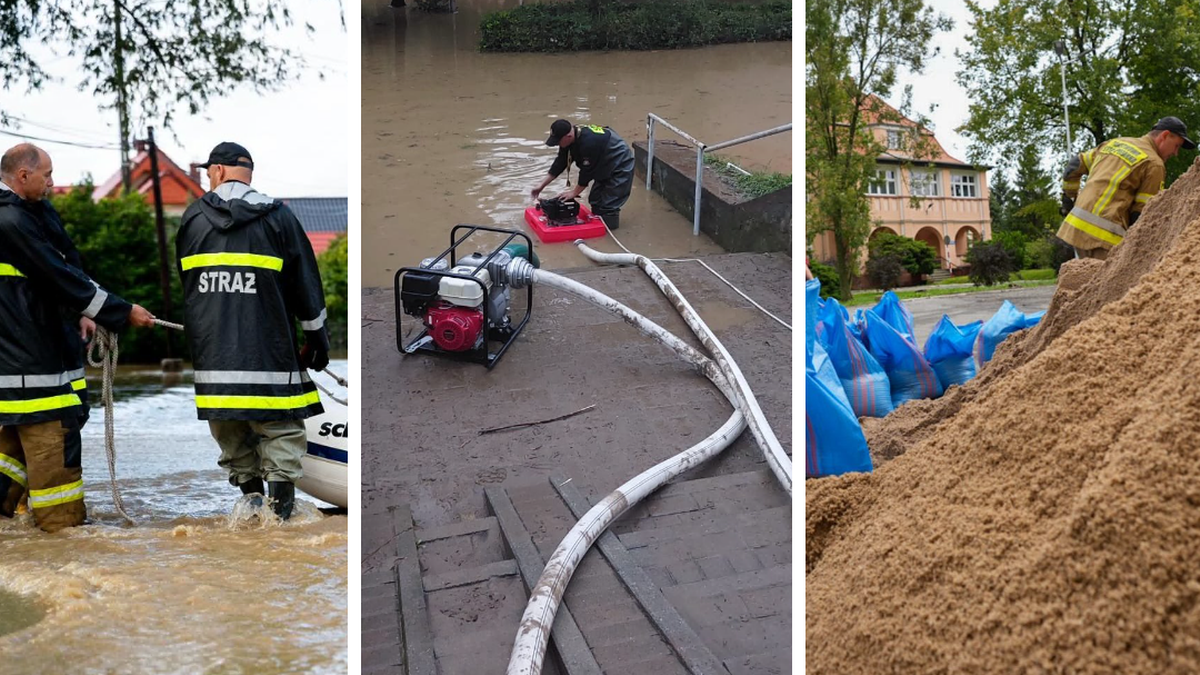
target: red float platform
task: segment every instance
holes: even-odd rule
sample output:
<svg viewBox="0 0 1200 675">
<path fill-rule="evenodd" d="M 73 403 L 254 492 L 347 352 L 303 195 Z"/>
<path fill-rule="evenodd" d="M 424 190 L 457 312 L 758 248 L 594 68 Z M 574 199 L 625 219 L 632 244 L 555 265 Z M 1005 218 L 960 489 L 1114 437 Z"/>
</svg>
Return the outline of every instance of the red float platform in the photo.
<svg viewBox="0 0 1200 675">
<path fill-rule="evenodd" d="M 525 210 L 525 221 L 543 243 L 552 243 L 601 237 L 606 234 L 606 227 L 600 217 L 593 214 L 581 203 L 575 224 L 551 224 L 538 205 L 529 207 Z"/>
</svg>

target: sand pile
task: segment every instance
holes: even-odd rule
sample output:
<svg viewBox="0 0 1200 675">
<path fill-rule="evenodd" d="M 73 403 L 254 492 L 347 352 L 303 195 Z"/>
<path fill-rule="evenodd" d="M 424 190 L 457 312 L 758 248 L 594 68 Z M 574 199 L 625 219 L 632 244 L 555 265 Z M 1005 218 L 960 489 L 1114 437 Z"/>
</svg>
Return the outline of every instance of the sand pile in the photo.
<svg viewBox="0 0 1200 675">
<path fill-rule="evenodd" d="M 1072 262 L 1041 325 L 1007 341 L 977 380 L 939 400 L 907 405 L 870 430 L 871 438 L 904 453 L 870 475 L 807 482 L 807 673 L 1200 673 L 1200 170 L 1194 167 L 1151 205 L 1125 242 L 1105 264 Z"/>
</svg>

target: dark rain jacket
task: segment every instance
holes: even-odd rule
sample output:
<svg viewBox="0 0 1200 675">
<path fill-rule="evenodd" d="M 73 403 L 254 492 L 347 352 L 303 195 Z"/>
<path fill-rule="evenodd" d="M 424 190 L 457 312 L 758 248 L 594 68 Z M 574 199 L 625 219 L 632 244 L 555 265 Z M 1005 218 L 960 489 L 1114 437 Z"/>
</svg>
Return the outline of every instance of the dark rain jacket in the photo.
<svg viewBox="0 0 1200 675">
<path fill-rule="evenodd" d="M 558 177 L 572 160 L 579 168 L 578 185 L 586 187 L 593 181 L 606 181 L 626 165 L 632 170 L 633 155 L 627 144 L 611 128 L 592 125 L 575 127 L 576 140 L 565 148 L 561 148 L 548 174 Z"/>
<path fill-rule="evenodd" d="M 269 420 L 303 419 L 324 412 L 316 387 L 299 363 L 295 324 L 298 319 L 308 344 L 328 350 L 326 311 L 321 281 L 312 247 L 295 215 L 281 202 L 272 199 L 239 182 L 227 182 L 187 207 L 175 244 L 184 293 L 186 330 L 194 363 L 196 400 L 200 420 Z"/>
<path fill-rule="evenodd" d="M 10 190 L 0 189 L 0 426 L 38 423 L 57 419 L 75 425 L 87 415 L 82 400 L 76 392 L 83 384 L 82 354 L 76 319 L 81 313 L 113 333 L 126 329 L 132 305 L 95 284 L 88 276 L 67 260 L 79 260 L 72 244 L 67 252 L 53 224 L 46 225 L 46 205 L 23 200 Z"/>
</svg>

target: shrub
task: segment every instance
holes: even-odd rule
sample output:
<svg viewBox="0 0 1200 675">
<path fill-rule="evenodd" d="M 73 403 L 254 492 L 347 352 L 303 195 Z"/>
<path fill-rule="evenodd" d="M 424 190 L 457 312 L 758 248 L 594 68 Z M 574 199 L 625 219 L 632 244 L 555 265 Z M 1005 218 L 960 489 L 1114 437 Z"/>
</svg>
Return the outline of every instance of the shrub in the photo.
<svg viewBox="0 0 1200 675">
<path fill-rule="evenodd" d="M 976 243 L 967 253 L 966 260 L 971 267 L 970 272 L 970 278 L 973 284 L 977 286 L 982 285 L 991 286 L 1008 280 L 1010 274 L 1015 271 L 1012 258 L 1002 243 L 994 241 Z"/>
<path fill-rule="evenodd" d="M 837 297 L 840 295 L 840 280 L 835 268 L 829 265 L 814 261 L 810 261 L 809 268 L 813 275 L 821 282 L 821 289 L 820 293 L 822 298 Z"/>
<path fill-rule="evenodd" d="M 343 234 L 336 238 L 317 260 L 321 276 L 327 311 L 327 326 L 332 348 L 343 351 L 347 346 L 348 302 L 348 245 L 347 236 Z"/>
<path fill-rule="evenodd" d="M 884 291 L 889 290 L 897 286 L 904 269 L 899 257 L 893 254 L 888 254 L 870 258 L 867 263 L 866 268 L 867 275 L 874 287 Z"/>
<path fill-rule="evenodd" d="M 937 254 L 935 250 L 924 242 L 886 232 L 881 232 L 875 236 L 870 243 L 869 258 L 892 256 L 898 260 L 902 267 L 915 277 L 932 273 L 937 267 Z"/>
<path fill-rule="evenodd" d="M 1052 249 L 1051 262 L 1051 266 L 1057 275 L 1062 265 L 1066 262 L 1075 258 L 1074 248 L 1054 235 L 1048 235 L 1046 239 Z"/>
<path fill-rule="evenodd" d="M 1025 235 L 1017 231 L 993 232 L 992 240 L 1002 245 L 1009 254 L 1015 271 L 1032 267 L 1026 252 L 1026 247 L 1028 240 Z"/>
<path fill-rule="evenodd" d="M 481 51 L 522 52 L 548 52 L 594 50 L 640 50 L 682 48 L 724 43 L 791 40 L 791 3 L 779 0 L 769 0 L 763 4 L 729 3 L 700 0 L 696 2 L 679 2 L 675 0 L 650 0 L 638 3 L 610 3 L 602 5 L 599 13 L 594 13 L 591 3 L 583 1 L 525 5 L 484 15 L 481 21 Z"/>
</svg>

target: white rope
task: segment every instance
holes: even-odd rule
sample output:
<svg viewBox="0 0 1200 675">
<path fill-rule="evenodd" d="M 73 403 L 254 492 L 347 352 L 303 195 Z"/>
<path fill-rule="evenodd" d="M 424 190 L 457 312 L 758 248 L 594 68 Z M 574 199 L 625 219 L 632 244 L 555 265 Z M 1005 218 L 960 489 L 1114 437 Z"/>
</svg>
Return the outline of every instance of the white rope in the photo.
<svg viewBox="0 0 1200 675">
<path fill-rule="evenodd" d="M 319 390 L 335 401 L 344 406 L 348 405 L 346 399 L 340 398 L 320 384 L 317 380 L 313 379 L 313 382 Z M 344 379 L 338 377 L 326 369 L 324 372 L 332 376 L 339 381 L 342 386 L 347 386 Z"/>
<path fill-rule="evenodd" d="M 698 263 L 710 272 L 740 296 L 746 300 L 763 313 L 790 331 L 792 330 L 792 326 L 782 319 L 769 311 L 745 293 L 702 260 L 694 258 L 677 259 L 669 258 L 651 258 L 652 261 L 673 262 L 694 262 Z M 625 253 L 633 254 L 630 250 L 624 246 L 609 228 L 608 233 L 613 240 Z"/>
<path fill-rule="evenodd" d="M 87 357 L 89 365 L 102 368 L 102 403 L 105 409 L 105 448 L 110 477 L 110 488 L 114 504 L 119 514 L 132 525 L 136 523 L 125 510 L 124 505 L 117 487 L 115 472 L 116 463 L 112 389 L 119 352 L 117 335 L 97 326 L 94 338 L 88 348 Z"/>
</svg>

